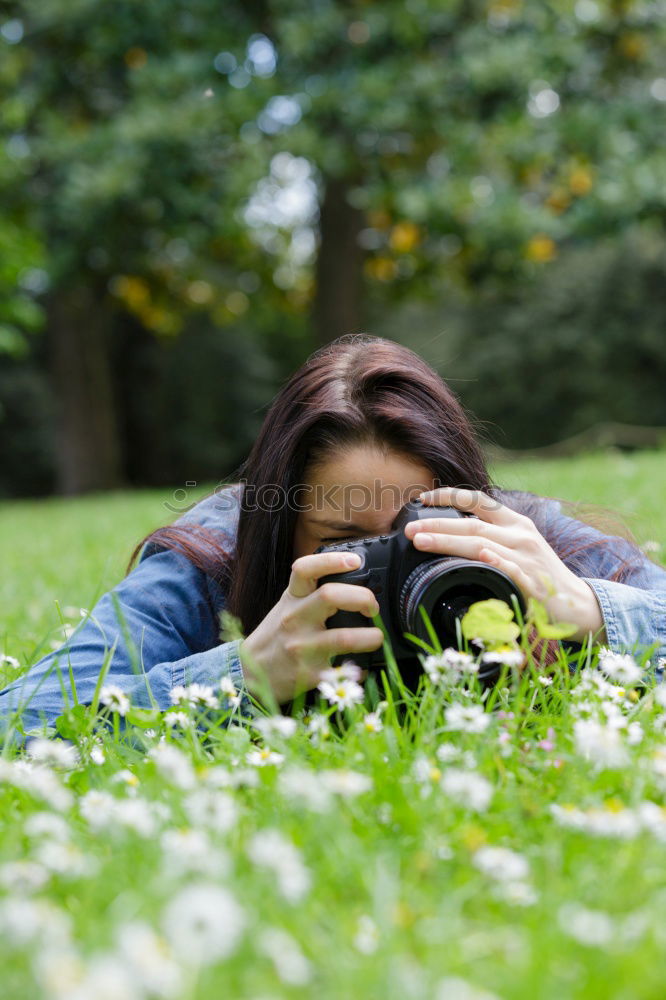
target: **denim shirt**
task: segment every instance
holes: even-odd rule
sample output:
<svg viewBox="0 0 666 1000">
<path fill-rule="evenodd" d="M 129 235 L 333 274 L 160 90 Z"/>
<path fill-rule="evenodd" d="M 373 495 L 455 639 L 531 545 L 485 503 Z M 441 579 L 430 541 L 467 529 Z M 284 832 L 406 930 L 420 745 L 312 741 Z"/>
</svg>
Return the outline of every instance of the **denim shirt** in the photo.
<svg viewBox="0 0 666 1000">
<path fill-rule="evenodd" d="M 103 596 L 61 647 L 43 657 L 25 674 L 0 693 L 0 721 L 19 710 L 24 731 L 52 723 L 66 707 L 62 689 L 73 704 L 70 674 L 74 679 L 77 701 L 89 705 L 106 655 L 112 657 L 103 683 L 117 685 L 131 697 L 133 706 L 169 708 L 171 688 L 196 683 L 218 687 L 221 677 L 230 677 L 243 697 L 240 710 L 249 714 L 252 709 L 244 687 L 238 640 L 220 642 L 219 614 L 225 608 L 225 596 L 219 584 L 179 553 L 148 542 L 142 549 L 137 566 L 109 592 Z M 607 543 L 594 550 L 594 577 L 584 577 L 597 596 L 606 629 L 608 647 L 614 651 L 639 653 L 647 649 L 654 657 L 666 657 L 666 571 L 643 555 L 625 583 L 609 581 L 627 543 L 563 514 L 557 501 L 547 500 L 544 537 L 556 534 L 579 543 L 602 538 Z M 218 532 L 228 552 L 234 550 L 240 507 L 240 486 L 231 486 L 207 496 L 176 521 L 177 525 L 199 524 Z M 119 623 L 115 603 L 122 615 Z"/>
</svg>

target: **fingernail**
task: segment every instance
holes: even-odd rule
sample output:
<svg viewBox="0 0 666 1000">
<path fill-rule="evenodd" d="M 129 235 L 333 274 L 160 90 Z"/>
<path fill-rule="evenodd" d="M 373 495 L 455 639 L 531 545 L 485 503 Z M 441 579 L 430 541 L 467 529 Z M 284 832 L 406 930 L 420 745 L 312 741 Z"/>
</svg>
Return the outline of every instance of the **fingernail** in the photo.
<svg viewBox="0 0 666 1000">
<path fill-rule="evenodd" d="M 420 545 L 425 546 L 431 544 L 433 540 L 433 536 L 431 534 L 423 533 L 417 533 L 414 538 L 414 545 Z"/>
<path fill-rule="evenodd" d="M 357 567 L 360 563 L 360 556 L 356 554 L 350 554 L 345 556 L 343 561 L 346 566 L 350 567 Z"/>
</svg>

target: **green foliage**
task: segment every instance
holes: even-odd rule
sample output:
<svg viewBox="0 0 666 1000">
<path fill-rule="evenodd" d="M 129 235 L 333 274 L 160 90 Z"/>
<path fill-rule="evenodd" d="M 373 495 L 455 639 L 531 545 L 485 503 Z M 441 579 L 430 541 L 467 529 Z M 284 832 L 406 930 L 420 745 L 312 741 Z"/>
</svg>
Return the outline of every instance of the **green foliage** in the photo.
<svg viewBox="0 0 666 1000">
<path fill-rule="evenodd" d="M 663 214 L 663 163 L 657 107 L 650 85 L 659 72 L 659 50 L 664 26 L 658 14 L 631 4 L 599 3 L 587 15 L 572 3 L 442 3 L 438 0 L 407 4 L 388 1 L 374 5 L 319 3 L 316 33 L 310 30 L 310 3 L 270 4 L 279 59 L 278 74 L 305 103 L 302 120 L 282 136 L 285 147 L 314 159 L 323 177 L 348 177 L 351 199 L 368 213 L 370 251 L 367 268 L 371 279 L 404 288 L 406 296 L 440 287 L 443 275 L 478 284 L 487 280 L 509 283 L 546 265 L 571 238 L 593 239 L 631 220 Z"/>
<path fill-rule="evenodd" d="M 666 375 L 662 336 L 666 315 L 666 241 L 656 227 L 630 231 L 622 238 L 600 242 L 593 251 L 575 247 L 554 264 L 538 283 L 509 294 L 492 289 L 452 312 L 455 317 L 449 330 L 449 352 L 455 359 L 447 367 L 448 377 L 459 380 L 465 401 L 487 424 L 491 438 L 514 447 L 532 447 L 564 439 L 599 422 L 614 421 L 645 426 L 666 425 L 666 402 L 661 391 Z M 437 322 L 438 316 L 429 316 L 426 330 Z"/>
<path fill-rule="evenodd" d="M 490 599 L 474 603 L 461 620 L 461 629 L 464 637 L 469 643 L 478 638 L 486 645 L 493 649 L 506 644 L 514 644 L 520 635 L 520 627 L 514 620 L 513 612 L 504 601 Z"/>
<path fill-rule="evenodd" d="M 72 306 L 64 324 L 83 324 L 92 339 L 108 327 L 131 356 L 136 348 L 119 331 L 140 330 L 163 349 L 177 336 L 200 337 L 202 366 L 247 340 L 246 354 L 263 372 L 238 409 L 244 442 L 223 441 L 212 405 L 186 387 L 193 418 L 166 424 L 164 433 L 205 477 L 213 463 L 235 459 L 254 429 L 254 411 L 312 347 L 310 316 L 316 289 L 317 211 L 334 179 L 359 212 L 366 314 L 355 322 L 416 341 L 415 327 L 398 305 L 430 304 L 426 342 L 445 327 L 454 376 L 464 380 L 464 399 L 485 420 L 504 426 L 509 444 L 535 444 L 584 426 L 610 405 L 617 419 L 665 423 L 658 339 L 663 281 L 664 164 L 661 137 L 663 19 L 658 8 L 628 0 L 581 3 L 427 0 L 226 2 L 223 13 L 217 0 L 15 0 L 2 6 L 0 77 L 0 353 L 43 370 L 48 363 L 33 334 L 44 325 L 64 336 L 53 317 L 85 288 L 93 305 L 83 319 Z M 274 209 L 281 195 L 273 173 L 280 152 L 307 159 L 314 201 L 303 220 L 252 223 L 246 209 L 262 184 Z M 126 475 L 133 481 L 171 480 L 182 473 L 178 458 L 164 453 L 145 478 L 129 440 L 136 437 L 140 454 L 155 437 L 145 414 L 119 431 Z M 5 440 L 34 435 L 33 453 L 48 435 L 46 415 L 33 422 L 14 406 L 2 425 Z M 4 492 L 44 492 L 54 470 L 11 476 L 2 470 Z M 120 408 L 138 396 L 124 360 L 113 378 Z M 636 225 L 644 252 L 634 255 L 617 236 Z M 164 393 L 155 384 L 145 394 L 145 409 L 164 410 Z M 533 386 L 536 372 L 541 390 L 515 403 L 515 381 Z M 19 448 L 8 456 L 11 467 L 29 469 Z M 639 333 L 639 352 L 631 352 L 626 330 Z M 616 308 L 624 286 L 626 306 Z"/>
<path fill-rule="evenodd" d="M 349 178 L 351 198 L 376 222 L 368 273 L 380 281 L 413 283 L 417 272 L 439 282 L 442 267 L 474 281 L 493 274 L 506 277 L 542 265 L 556 255 L 558 245 L 576 236 L 589 239 L 664 208 L 657 102 L 649 88 L 658 70 L 663 23 L 657 11 L 608 0 L 583 13 L 573 4 L 459 2 L 383 0 L 372 5 L 336 2 L 268 2 L 258 7 L 228 2 L 223 19 L 214 0 L 114 3 L 23 0 L 10 8 L 23 27 L 23 39 L 10 46 L 2 83 L 12 95 L 3 119 L 5 134 L 14 138 L 14 159 L 5 161 L 4 180 L 49 251 L 48 270 L 56 287 L 84 269 L 145 283 L 114 292 L 152 328 L 167 333 L 179 327 L 177 316 L 197 305 L 187 294 L 188 280 L 208 280 L 217 305 L 220 279 L 229 289 L 244 261 L 258 262 L 238 212 L 278 149 L 309 157 L 322 178 Z M 274 67 L 249 60 L 248 40 L 261 34 L 276 48 Z M 290 115 L 270 114 L 270 98 L 286 95 L 295 103 Z M 183 256 L 174 257 L 178 240 L 184 240 Z"/>
<path fill-rule="evenodd" d="M 167 995 L 174 999 L 315 994 L 319 997 L 447 998 L 473 988 L 506 1000 L 620 997 L 654 1000 L 662 989 L 665 799 L 664 788 L 664 692 L 646 672 L 646 686 L 611 683 L 582 655 L 570 665 L 562 656 L 549 676 L 512 670 L 486 700 L 473 680 L 446 685 L 423 679 L 420 695 L 366 681 L 367 703 L 340 712 L 326 704 L 286 734 L 283 717 L 268 731 L 222 708 L 214 721 L 189 704 L 155 714 L 133 706 L 124 722 L 108 707 L 70 706 L 56 726 L 72 747 L 52 741 L 32 746 L 30 764 L 9 745 L 0 760 L 0 939 L 4 998 L 98 996 L 103 988 L 148 1000 L 168 972 Z M 165 519 L 163 490 L 0 505 L 1 599 L 5 629 L 1 651 L 21 657 L 21 670 L 43 652 L 35 647 L 53 624 L 53 599 L 67 599 L 59 619 L 76 625 L 80 610 L 121 578 L 126 556 L 140 535 Z M 641 536 L 666 544 L 663 455 L 648 453 L 631 457 L 609 454 L 551 463 L 525 463 L 495 470 L 506 485 L 600 501 L 639 515 Z M 245 930 L 224 958 L 211 951 L 237 925 L 221 907 L 229 898 L 229 893 L 245 915 Z M 198 935 L 213 920 L 207 949 L 183 948 L 185 930 Z M 258 834 L 266 834 L 274 868 L 259 863 Z M 266 931 L 287 933 L 271 951 Z M 205 885 L 207 892 L 193 898 L 183 893 Z"/>
<path fill-rule="evenodd" d="M 3 221 L 0 215 L 0 355 L 6 354 L 15 359 L 27 358 L 31 349 L 27 335 L 40 329 L 43 321 L 43 310 L 30 294 L 30 287 L 40 275 L 43 255 L 38 237 L 9 218 Z"/>
<path fill-rule="evenodd" d="M 267 716 L 256 706 L 244 715 L 222 703 L 215 709 L 196 707 L 194 691 L 173 690 L 180 703 L 164 712 L 147 712 L 113 700 L 102 690 L 99 712 L 77 704 L 57 720 L 57 734 L 33 735 L 24 753 L 6 743 L 0 765 L 0 947 L 7 1000 L 33 995 L 62 1000 L 63 985 L 85 997 L 99 995 L 102 984 L 141 1000 L 161 995 L 177 1000 L 272 994 L 300 995 L 304 987 L 329 1000 L 370 996 L 552 998 L 571 994 L 582 1000 L 624 995 L 624 981 L 638 1000 L 660 995 L 661 914 L 666 883 L 661 862 L 666 825 L 663 740 L 665 685 L 656 686 L 645 663 L 643 681 L 607 677 L 585 650 L 570 662 L 562 655 L 545 676 L 529 661 L 523 673 L 511 672 L 489 695 L 472 679 L 423 676 L 416 692 L 369 680 L 367 699 L 345 707 L 320 699 L 308 714 Z M 622 657 L 605 669 L 641 670 Z"/>
<path fill-rule="evenodd" d="M 576 626 L 562 622 L 550 623 L 545 607 L 538 601 L 533 598 L 528 598 L 527 619 L 528 623 L 533 625 L 539 638 L 548 640 L 551 639 L 565 639 L 576 633 Z"/>
<path fill-rule="evenodd" d="M 47 493 L 53 489 L 53 398 L 46 376 L 34 360 L 20 362 L 16 357 L 0 359 L 0 496 L 8 496 Z M 26 341 L 24 336 L 17 333 L 21 343 L 21 352 L 25 349 Z"/>
</svg>

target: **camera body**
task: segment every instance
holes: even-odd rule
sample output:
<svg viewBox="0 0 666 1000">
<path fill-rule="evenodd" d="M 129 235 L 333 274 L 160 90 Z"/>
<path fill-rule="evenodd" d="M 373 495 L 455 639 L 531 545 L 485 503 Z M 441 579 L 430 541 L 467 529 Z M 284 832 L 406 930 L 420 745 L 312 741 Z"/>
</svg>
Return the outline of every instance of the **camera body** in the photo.
<svg viewBox="0 0 666 1000">
<path fill-rule="evenodd" d="M 416 653 L 421 649 L 402 634 L 408 632 L 432 644 L 419 607 L 424 608 L 444 648 L 458 645 L 456 621 L 462 617 L 473 603 L 491 598 L 503 600 L 512 608 L 514 598 L 523 614 L 525 610 L 524 599 L 516 585 L 505 573 L 479 561 L 430 553 L 416 549 L 403 532 L 407 523 L 423 519 L 474 517 L 451 507 L 426 506 L 418 499 L 407 503 L 397 515 L 388 534 L 350 540 L 318 547 L 317 552 L 343 551 L 358 554 L 361 558 L 360 567 L 346 572 L 328 575 L 319 579 L 319 585 L 331 581 L 362 585 L 373 591 L 379 604 L 379 613 L 388 635 L 395 658 L 404 676 L 421 672 Z M 339 610 L 327 620 L 327 628 L 368 626 L 373 623 L 361 613 Z M 378 669 L 386 664 L 382 648 L 371 652 L 354 654 L 354 660 L 365 669 Z M 496 667 L 490 667 L 488 673 L 497 674 Z M 338 656 L 337 661 L 350 657 Z"/>
</svg>

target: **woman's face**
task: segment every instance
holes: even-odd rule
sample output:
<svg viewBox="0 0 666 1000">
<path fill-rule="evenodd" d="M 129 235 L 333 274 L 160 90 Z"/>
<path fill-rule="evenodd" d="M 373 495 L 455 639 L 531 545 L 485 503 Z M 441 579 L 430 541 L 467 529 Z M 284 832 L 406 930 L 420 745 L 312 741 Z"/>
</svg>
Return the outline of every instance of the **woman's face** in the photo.
<svg viewBox="0 0 666 1000">
<path fill-rule="evenodd" d="M 437 485 L 428 467 L 400 453 L 371 446 L 355 446 L 342 449 L 310 470 L 297 499 L 299 509 L 294 537 L 293 559 L 313 553 L 318 546 L 342 540 L 388 533 L 396 515 L 405 503 Z"/>
</svg>

